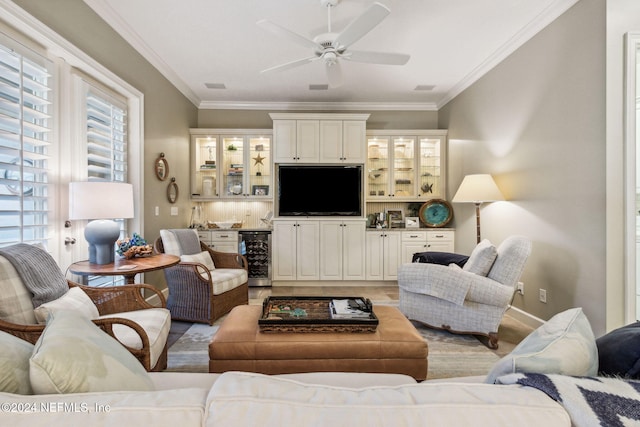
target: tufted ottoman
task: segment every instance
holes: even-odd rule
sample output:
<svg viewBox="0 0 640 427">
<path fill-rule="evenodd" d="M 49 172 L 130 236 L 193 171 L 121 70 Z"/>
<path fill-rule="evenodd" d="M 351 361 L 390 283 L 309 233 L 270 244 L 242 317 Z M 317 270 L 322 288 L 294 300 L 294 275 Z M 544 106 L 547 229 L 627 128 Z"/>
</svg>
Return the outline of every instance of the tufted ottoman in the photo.
<svg viewBox="0 0 640 427">
<path fill-rule="evenodd" d="M 418 380 L 426 380 L 428 347 L 426 342 L 406 317 L 396 307 L 374 306 L 374 311 L 380 322 L 375 333 L 298 333 L 260 332 L 258 323 L 263 307 L 256 305 L 243 305 L 234 308 L 223 322 L 209 345 L 209 373 L 221 373 L 227 371 L 244 371 L 268 374 L 278 374 L 312 372 L 355 372 L 408 374 Z"/>
</svg>

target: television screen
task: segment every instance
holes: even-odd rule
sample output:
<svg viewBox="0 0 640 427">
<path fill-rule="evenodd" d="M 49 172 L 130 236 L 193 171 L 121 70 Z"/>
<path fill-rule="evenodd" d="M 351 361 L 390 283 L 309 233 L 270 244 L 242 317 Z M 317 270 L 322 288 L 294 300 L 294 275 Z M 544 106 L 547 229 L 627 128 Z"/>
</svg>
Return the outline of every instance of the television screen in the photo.
<svg viewBox="0 0 640 427">
<path fill-rule="evenodd" d="M 279 167 L 278 178 L 278 216 L 362 216 L 362 165 L 339 165 L 335 166 L 321 165 L 309 165 L 303 166 L 285 165 Z"/>
</svg>

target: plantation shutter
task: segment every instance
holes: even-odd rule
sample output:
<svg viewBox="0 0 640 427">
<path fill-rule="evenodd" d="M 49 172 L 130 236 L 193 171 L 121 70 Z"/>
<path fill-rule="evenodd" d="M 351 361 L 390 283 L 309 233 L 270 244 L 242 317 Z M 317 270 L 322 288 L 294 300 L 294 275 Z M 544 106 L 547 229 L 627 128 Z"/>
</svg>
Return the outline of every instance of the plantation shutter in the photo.
<svg viewBox="0 0 640 427">
<path fill-rule="evenodd" d="M 87 172 L 89 181 L 104 181 L 127 182 L 127 111 L 125 99 L 119 99 L 117 95 L 106 91 L 87 82 L 86 89 L 86 132 L 87 154 Z M 124 278 L 120 276 L 89 276 L 86 284 L 97 287 L 104 286 L 125 285 Z M 123 220 L 116 220 L 121 226 L 121 238 L 127 236 L 127 222 Z"/>
<path fill-rule="evenodd" d="M 39 242 L 45 244 L 49 234 L 49 208 L 50 186 L 48 173 L 52 167 L 51 163 L 53 111 L 52 94 L 52 63 L 48 60 L 5 36 L 0 33 L 0 245 L 6 245 L 18 242 Z"/>
</svg>

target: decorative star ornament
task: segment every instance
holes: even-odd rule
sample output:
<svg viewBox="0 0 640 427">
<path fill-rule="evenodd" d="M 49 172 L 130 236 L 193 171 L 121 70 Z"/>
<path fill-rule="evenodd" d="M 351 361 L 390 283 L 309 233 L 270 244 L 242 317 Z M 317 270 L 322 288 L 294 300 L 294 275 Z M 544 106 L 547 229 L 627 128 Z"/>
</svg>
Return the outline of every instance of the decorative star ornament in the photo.
<svg viewBox="0 0 640 427">
<path fill-rule="evenodd" d="M 263 160 L 267 157 L 262 157 L 259 153 L 256 158 L 255 156 L 253 159 L 255 162 L 254 166 L 259 164 L 263 165 Z"/>
</svg>

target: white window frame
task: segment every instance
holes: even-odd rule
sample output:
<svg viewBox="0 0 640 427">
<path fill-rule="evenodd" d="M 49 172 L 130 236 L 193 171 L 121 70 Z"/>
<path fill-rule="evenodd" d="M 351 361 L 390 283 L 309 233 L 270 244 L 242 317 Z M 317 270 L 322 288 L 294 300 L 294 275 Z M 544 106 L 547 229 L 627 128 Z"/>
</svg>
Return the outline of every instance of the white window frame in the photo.
<svg viewBox="0 0 640 427">
<path fill-rule="evenodd" d="M 84 243 L 83 226 L 79 228 L 79 224 L 74 224 L 70 227 L 64 227 L 68 216 L 68 183 L 78 178 L 78 165 L 73 155 L 73 148 L 78 146 L 77 131 L 80 122 L 76 108 L 79 104 L 78 91 L 73 89 L 72 70 L 78 70 L 127 99 L 128 115 L 128 181 L 133 184 L 135 217 L 129 221 L 129 229 L 142 231 L 144 227 L 144 206 L 142 202 L 143 187 L 144 139 L 144 94 L 122 79 L 9 0 L 0 0 L 0 28 L 14 39 L 28 42 L 40 47 L 55 64 L 56 81 L 54 87 L 58 121 L 55 127 L 53 138 L 60 147 L 58 155 L 59 163 L 51 174 L 52 194 L 51 207 L 49 250 L 64 271 L 70 264 L 78 260 L 86 259 L 88 253 L 79 245 L 65 245 L 65 238 L 75 238 L 77 243 Z"/>
</svg>

